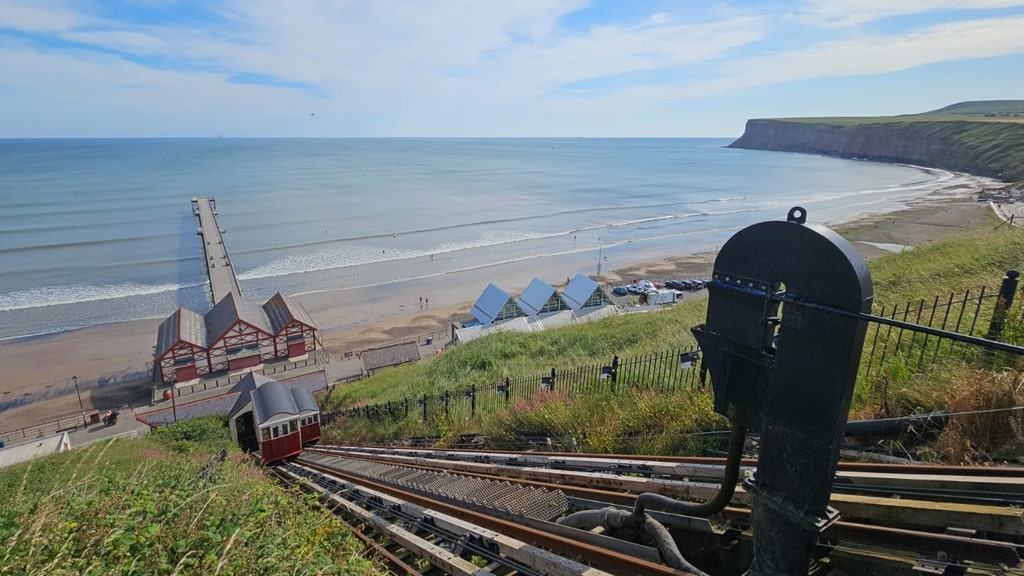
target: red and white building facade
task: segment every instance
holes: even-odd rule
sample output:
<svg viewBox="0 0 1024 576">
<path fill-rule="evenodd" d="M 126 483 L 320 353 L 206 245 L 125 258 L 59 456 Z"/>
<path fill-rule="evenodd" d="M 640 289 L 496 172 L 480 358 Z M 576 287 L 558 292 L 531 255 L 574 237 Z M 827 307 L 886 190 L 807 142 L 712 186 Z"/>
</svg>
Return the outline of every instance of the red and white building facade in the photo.
<svg viewBox="0 0 1024 576">
<path fill-rule="evenodd" d="M 204 315 L 181 307 L 160 325 L 154 355 L 155 376 L 165 384 L 188 382 L 209 375 L 260 367 L 266 362 L 285 360 L 296 361 L 304 359 L 318 347 L 317 329 L 305 309 L 279 292 L 262 306 L 230 293 Z"/>
</svg>

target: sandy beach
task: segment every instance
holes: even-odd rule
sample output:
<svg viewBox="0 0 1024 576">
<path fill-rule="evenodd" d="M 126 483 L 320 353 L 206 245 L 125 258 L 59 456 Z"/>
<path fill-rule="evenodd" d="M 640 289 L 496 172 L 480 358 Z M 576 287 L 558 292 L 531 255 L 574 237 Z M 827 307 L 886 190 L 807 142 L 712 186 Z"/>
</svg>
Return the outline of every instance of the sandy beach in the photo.
<svg viewBox="0 0 1024 576">
<path fill-rule="evenodd" d="M 5 377 L 0 384 L 0 432 L 46 422 L 79 412 L 77 396 L 71 378 L 77 375 L 84 409 L 104 409 L 126 403 L 146 404 L 152 396 L 147 377 L 159 318 L 99 326 L 60 334 L 0 342 L 0 363 L 5 369 Z M 528 260 L 373 287 L 305 294 L 298 297 L 323 332 L 325 348 L 331 358 L 407 337 L 449 330 L 451 323 L 469 318 L 469 309 L 489 281 L 516 295 L 536 276 L 558 287 L 579 272 L 595 277 L 597 254 Z M 903 246 L 916 246 L 980 226 L 994 222 L 989 205 L 975 202 L 969 191 L 962 191 L 955 200 L 947 192 L 918 200 L 905 210 L 861 217 L 858 221 L 837 227 L 869 259 Z M 603 261 L 600 281 L 611 286 L 644 277 L 654 280 L 707 276 L 711 271 L 714 253 L 688 254 L 683 246 L 676 255 L 668 254 L 633 262 Z M 420 297 L 430 303 L 420 306 Z"/>
</svg>

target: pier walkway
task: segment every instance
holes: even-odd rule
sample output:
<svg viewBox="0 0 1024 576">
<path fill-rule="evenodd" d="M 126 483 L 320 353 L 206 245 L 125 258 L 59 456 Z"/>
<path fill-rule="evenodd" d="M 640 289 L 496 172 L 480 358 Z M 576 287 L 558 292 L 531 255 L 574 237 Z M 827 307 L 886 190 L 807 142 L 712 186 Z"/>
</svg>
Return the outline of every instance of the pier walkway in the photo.
<svg viewBox="0 0 1024 576">
<path fill-rule="evenodd" d="M 241 292 L 222 235 L 224 231 L 219 225 L 216 218 L 217 214 L 215 200 L 209 197 L 192 198 L 192 207 L 194 215 L 199 219 L 199 226 L 197 231 L 203 243 L 206 266 L 210 283 L 212 296 L 214 305 L 228 294 L 232 292 L 241 297 Z"/>
</svg>

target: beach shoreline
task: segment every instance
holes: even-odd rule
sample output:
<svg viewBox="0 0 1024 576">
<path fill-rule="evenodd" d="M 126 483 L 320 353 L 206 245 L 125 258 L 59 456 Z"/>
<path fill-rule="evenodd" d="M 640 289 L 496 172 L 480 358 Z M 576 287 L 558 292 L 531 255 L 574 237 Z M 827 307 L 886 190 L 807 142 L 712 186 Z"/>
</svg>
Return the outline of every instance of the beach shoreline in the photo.
<svg viewBox="0 0 1024 576">
<path fill-rule="evenodd" d="M 88 410 L 148 402 L 152 392 L 145 374 L 150 369 L 159 318 L 100 325 L 61 333 L 0 341 L 0 361 L 7 369 L 7 377 L 0 387 L 0 431 L 29 426 L 80 412 L 72 377 L 77 375 L 84 409 Z M 452 323 L 469 318 L 469 309 L 488 283 L 494 283 L 514 295 L 521 293 L 535 276 L 559 288 L 578 272 L 596 277 L 599 251 L 591 255 L 574 254 L 542 257 L 368 287 L 309 292 L 294 297 L 303 304 L 322 332 L 325 350 L 331 358 L 390 342 L 449 330 Z M 974 195 L 989 182 L 979 177 L 971 187 L 961 181 L 951 188 L 940 186 L 930 193 L 904 202 L 899 210 L 855 215 L 850 222 L 830 223 L 846 234 L 867 259 L 888 253 L 884 246 L 916 246 L 964 230 L 985 219 L 980 212 L 991 212 L 988 206 L 974 202 Z M 610 286 L 646 277 L 655 280 L 709 276 L 716 252 L 702 245 L 693 253 L 677 245 L 613 251 L 601 256 L 601 283 Z"/>
</svg>

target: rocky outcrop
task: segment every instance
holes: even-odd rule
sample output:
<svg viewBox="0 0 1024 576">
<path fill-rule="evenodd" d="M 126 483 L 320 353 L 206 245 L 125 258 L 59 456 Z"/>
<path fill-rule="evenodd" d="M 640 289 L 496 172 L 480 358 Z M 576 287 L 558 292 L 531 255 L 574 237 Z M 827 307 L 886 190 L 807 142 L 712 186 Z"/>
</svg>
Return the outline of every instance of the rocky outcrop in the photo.
<svg viewBox="0 0 1024 576">
<path fill-rule="evenodd" d="M 839 157 L 887 162 L 907 163 L 1000 178 L 1009 181 L 1024 179 L 1024 123 L 1004 122 L 943 121 L 870 120 L 860 123 L 844 120 L 834 123 L 823 120 L 787 120 L 756 119 L 748 121 L 743 135 L 729 147 L 819 154 Z"/>
</svg>

